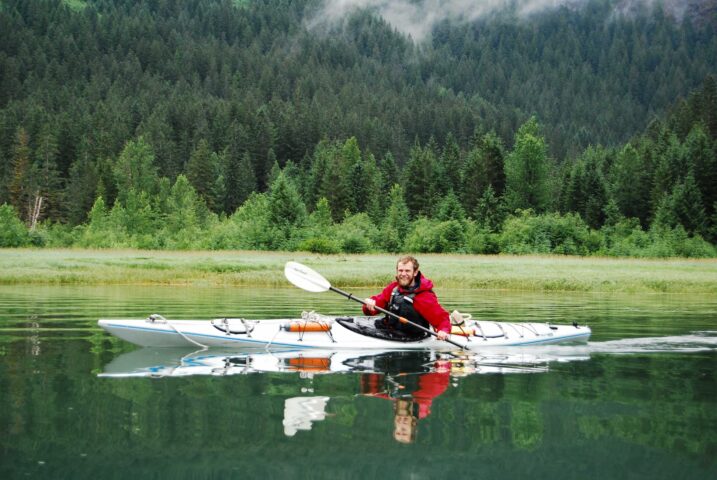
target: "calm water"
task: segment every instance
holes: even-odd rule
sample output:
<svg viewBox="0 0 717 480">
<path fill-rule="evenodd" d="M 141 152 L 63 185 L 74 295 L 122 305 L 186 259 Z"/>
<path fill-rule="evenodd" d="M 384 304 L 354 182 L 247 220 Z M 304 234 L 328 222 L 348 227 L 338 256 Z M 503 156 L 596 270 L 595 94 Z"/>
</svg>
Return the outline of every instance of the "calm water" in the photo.
<svg viewBox="0 0 717 480">
<path fill-rule="evenodd" d="M 332 294 L 309 294 L 293 289 L 150 287 L 0 287 L 0 478 L 195 478 L 356 478 L 615 479 L 717 479 L 717 299 L 705 296 L 524 294 L 439 290 L 443 304 L 485 319 L 589 323 L 595 333 L 589 344 L 488 352 L 474 357 L 437 357 L 428 353 L 273 355 L 260 352 L 238 352 L 140 349 L 105 335 L 95 325 L 99 317 L 145 317 L 152 312 L 175 318 L 210 318 L 230 315 L 257 318 L 298 316 L 304 308 L 335 315 L 357 312 L 358 306 Z"/>
</svg>

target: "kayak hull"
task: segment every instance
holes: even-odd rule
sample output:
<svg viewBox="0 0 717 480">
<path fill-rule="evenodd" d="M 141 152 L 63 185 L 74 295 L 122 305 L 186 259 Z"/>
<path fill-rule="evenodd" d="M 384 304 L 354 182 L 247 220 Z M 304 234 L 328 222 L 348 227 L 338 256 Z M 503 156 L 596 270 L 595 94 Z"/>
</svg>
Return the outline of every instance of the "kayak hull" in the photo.
<svg viewBox="0 0 717 480">
<path fill-rule="evenodd" d="M 313 317 L 298 319 L 247 320 L 238 318 L 229 318 L 210 320 L 167 320 L 157 314 L 145 319 L 99 319 L 98 325 L 112 335 L 134 344 L 146 347 L 218 347 L 222 348 L 288 350 L 302 349 L 357 350 L 455 350 L 455 346 L 431 336 L 417 341 L 400 341 L 371 337 L 344 326 L 347 322 L 373 325 L 375 317 L 336 318 L 317 315 L 312 313 Z M 522 346 L 561 343 L 585 343 L 592 333 L 588 326 L 562 325 L 553 325 L 542 323 L 526 323 L 470 321 L 461 329 L 462 335 L 453 334 L 450 339 L 473 352 L 488 347 Z"/>
</svg>

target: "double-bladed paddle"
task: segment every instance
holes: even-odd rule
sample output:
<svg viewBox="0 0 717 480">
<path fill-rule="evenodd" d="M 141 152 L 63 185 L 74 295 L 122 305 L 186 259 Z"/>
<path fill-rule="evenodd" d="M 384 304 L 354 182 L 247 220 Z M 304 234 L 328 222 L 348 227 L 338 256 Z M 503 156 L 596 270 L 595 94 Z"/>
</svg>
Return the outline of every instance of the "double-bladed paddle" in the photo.
<svg viewBox="0 0 717 480">
<path fill-rule="evenodd" d="M 341 295 L 349 299 L 365 305 L 365 301 L 339 289 L 332 286 L 322 275 L 308 267 L 296 262 L 290 261 L 286 263 L 284 272 L 287 279 L 294 285 L 306 291 L 317 293 L 328 291 L 332 291 Z M 374 309 L 391 317 L 396 318 L 399 322 L 408 324 L 434 336 L 438 336 L 435 332 L 396 314 L 380 307 L 374 305 Z M 466 349 L 466 347 L 449 339 L 445 339 L 445 341 L 462 349 Z"/>
</svg>

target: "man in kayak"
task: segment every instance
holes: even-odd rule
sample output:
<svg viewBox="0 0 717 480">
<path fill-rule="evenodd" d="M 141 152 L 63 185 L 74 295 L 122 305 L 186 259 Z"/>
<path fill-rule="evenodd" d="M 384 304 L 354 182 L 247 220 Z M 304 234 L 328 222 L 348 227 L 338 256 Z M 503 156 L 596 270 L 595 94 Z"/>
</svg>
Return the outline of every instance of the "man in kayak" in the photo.
<svg viewBox="0 0 717 480">
<path fill-rule="evenodd" d="M 377 311 L 375 307 L 386 309 L 417 324 L 427 328 L 433 327 L 436 331 L 437 337 L 441 340 L 447 339 L 451 329 L 449 314 L 440 304 L 433 290 L 433 282 L 420 273 L 418 260 L 411 256 L 404 256 L 399 259 L 397 263 L 395 280 L 383 289 L 381 293 L 366 299 L 363 309 L 365 315 L 375 315 Z M 384 326 L 406 336 L 419 338 L 425 336 L 425 332 L 409 324 L 399 322 L 391 317 L 387 317 L 383 321 Z"/>
</svg>

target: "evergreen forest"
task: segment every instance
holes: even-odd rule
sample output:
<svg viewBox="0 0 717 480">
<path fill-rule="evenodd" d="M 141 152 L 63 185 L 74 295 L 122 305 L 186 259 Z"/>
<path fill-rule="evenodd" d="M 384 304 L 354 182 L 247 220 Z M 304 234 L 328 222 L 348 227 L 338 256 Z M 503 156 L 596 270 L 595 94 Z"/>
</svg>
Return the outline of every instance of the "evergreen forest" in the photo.
<svg viewBox="0 0 717 480">
<path fill-rule="evenodd" d="M 717 257 L 717 0 L 688 0 L 678 12 L 671 1 L 589 0 L 554 2 L 555 6 L 524 14 L 518 0 L 471 20 L 444 19 L 435 23 L 428 37 L 412 39 L 370 8 L 355 9 L 333 22 L 320 22 L 329 0 L 0 0 L 0 247 L 39 246 L 108 248 L 301 250 L 321 253 L 410 252 L 522 253 L 659 257 Z"/>
</svg>

